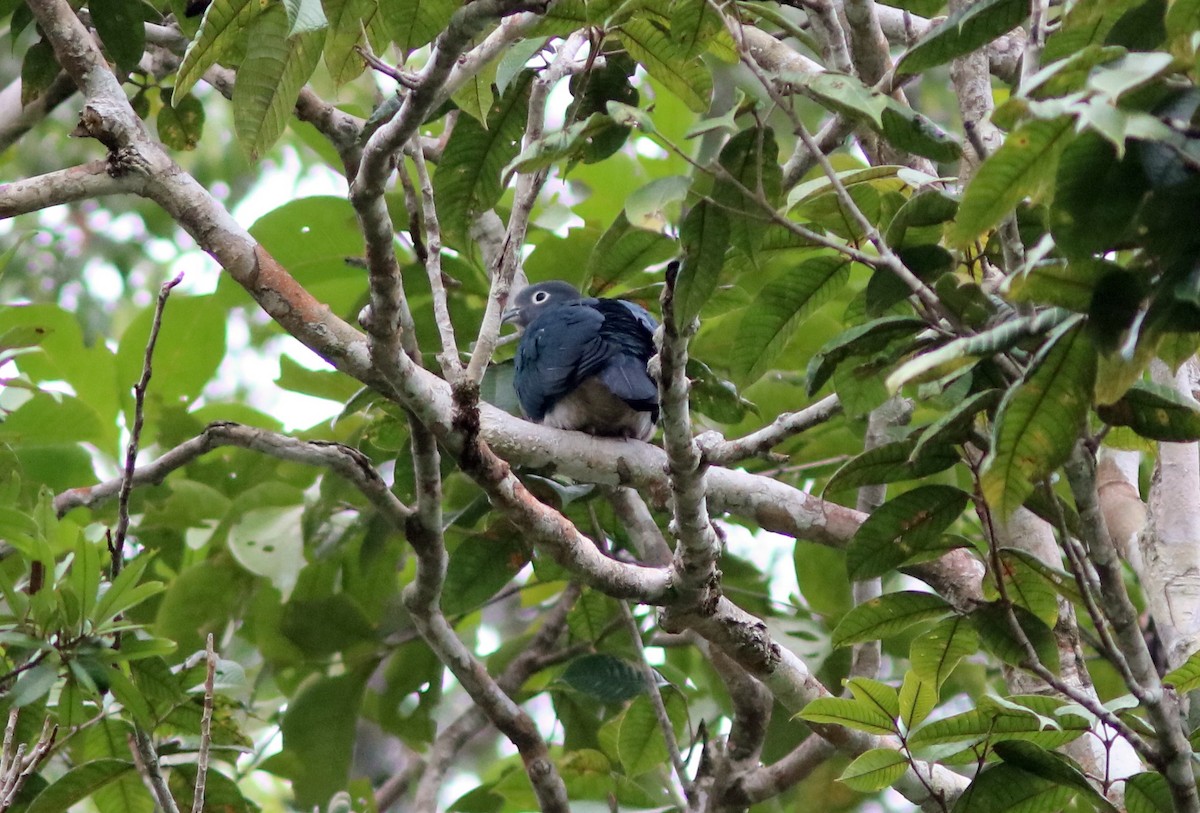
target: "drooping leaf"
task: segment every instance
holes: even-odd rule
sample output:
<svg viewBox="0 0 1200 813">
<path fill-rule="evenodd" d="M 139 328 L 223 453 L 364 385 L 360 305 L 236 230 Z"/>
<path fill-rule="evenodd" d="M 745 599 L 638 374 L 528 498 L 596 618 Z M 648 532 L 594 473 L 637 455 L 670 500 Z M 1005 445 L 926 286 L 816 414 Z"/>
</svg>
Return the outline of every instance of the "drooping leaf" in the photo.
<svg viewBox="0 0 1200 813">
<path fill-rule="evenodd" d="M 323 30 L 328 27 L 328 22 L 320 0 L 284 0 L 284 8 L 287 14 L 289 27 L 288 32 L 289 37 Z"/>
<path fill-rule="evenodd" d="M 795 268 L 786 270 L 769 281 L 760 291 L 742 319 L 732 347 L 732 365 L 746 383 L 756 380 L 770 368 L 809 314 L 837 293 L 849 279 L 851 262 L 843 256 L 817 256 L 802 262 Z"/>
<path fill-rule="evenodd" d="M 246 58 L 238 71 L 233 96 L 235 131 L 241 144 L 253 159 L 257 159 L 272 146 L 285 129 L 300 91 L 308 80 L 320 59 L 324 38 L 324 30 L 311 31 L 290 37 L 287 15 L 281 7 L 271 6 L 251 22 Z"/>
<path fill-rule="evenodd" d="M 324 11 L 329 27 L 323 50 L 323 60 L 332 79 L 339 85 L 351 81 L 361 75 L 366 66 L 364 59 L 354 48 L 364 43 L 364 20 L 372 20 L 374 16 L 381 13 L 373 0 L 324 0 Z"/>
<path fill-rule="evenodd" d="M 205 118 L 204 108 L 199 100 L 190 94 L 184 99 L 176 100 L 172 97 L 169 104 L 165 104 L 160 108 L 156 121 L 156 129 L 163 144 L 171 149 L 189 151 L 195 149 L 199 143 L 204 128 Z"/>
<path fill-rule="evenodd" d="M 493 106 L 488 118 L 487 127 L 470 116 L 460 116 L 455 126 L 433 179 L 434 192 L 443 229 L 456 241 L 466 241 L 472 217 L 495 205 L 503 192 L 502 169 L 517 156 L 527 114 L 532 74 L 526 71 Z"/>
<path fill-rule="evenodd" d="M 841 362 L 848 357 L 876 352 L 886 347 L 892 342 L 915 334 L 925 326 L 925 322 L 919 318 L 908 316 L 887 316 L 846 330 L 831 340 L 814 354 L 810 360 L 807 372 L 807 390 L 810 397 L 825 384 Z"/>
<path fill-rule="evenodd" d="M 886 106 L 880 115 L 883 137 L 896 148 L 940 162 L 956 161 L 962 154 L 962 147 L 958 139 L 944 130 L 926 116 L 888 97 Z"/>
<path fill-rule="evenodd" d="M 234 42 L 250 23 L 262 10 L 262 5 L 254 0 L 213 0 L 204 13 L 199 30 L 185 52 L 178 72 L 172 98 L 182 101 L 206 70 L 228 53 Z"/>
<path fill-rule="evenodd" d="M 1161 681 L 1165 684 L 1173 686 L 1178 693 L 1182 695 L 1200 687 L 1200 651 L 1194 653 L 1182 664 L 1165 675 Z"/>
<path fill-rule="evenodd" d="M 650 76 L 661 82 L 695 112 L 702 113 L 707 110 L 712 92 L 712 77 L 706 65 L 697 57 L 688 55 L 685 47 L 673 41 L 667 33 L 651 20 L 640 15 L 621 24 L 620 38 L 631 56 L 646 69 Z"/>
<path fill-rule="evenodd" d="M 528 552 L 520 545 L 518 540 L 506 536 L 502 538 L 467 538 L 451 554 L 442 596 L 443 611 L 452 615 L 472 610 L 492 596 L 529 562 Z"/>
<path fill-rule="evenodd" d="M 73 805 L 86 799 L 104 786 L 134 771 L 135 767 L 132 761 L 119 759 L 97 759 L 73 767 L 40 792 L 27 809 L 27 813 L 65 813 Z"/>
<path fill-rule="evenodd" d="M 827 483 L 825 491 L 832 492 L 869 485 L 882 484 L 926 477 L 948 468 L 958 462 L 958 455 L 948 447 L 926 448 L 924 455 L 917 456 L 919 442 L 915 437 L 902 440 L 885 443 L 863 452 L 845 463 L 834 474 Z"/>
<path fill-rule="evenodd" d="M 997 602 L 982 605 L 972 612 L 970 617 L 978 632 L 985 647 L 1007 664 L 1018 666 L 1029 665 L 1030 655 L 1022 640 L 1022 636 L 1031 644 L 1039 662 L 1052 672 L 1057 673 L 1059 668 L 1057 642 L 1050 627 L 1022 606 L 1012 606 L 1011 611 Z M 1021 634 L 1013 627 L 1013 616 L 1019 626 Z"/>
<path fill-rule="evenodd" d="M 1022 504 L 1036 484 L 1066 460 L 1075 444 L 1090 405 L 1096 367 L 1096 352 L 1076 316 L 1065 323 L 1052 334 L 1034 360 L 1023 382 L 1009 392 L 998 411 L 990 455 L 985 461 L 981 484 L 984 496 L 999 516 L 1006 517 Z"/>
<path fill-rule="evenodd" d="M 678 273 L 674 301 L 674 312 L 677 323 L 682 326 L 697 316 L 716 288 L 730 238 L 730 220 L 723 210 L 704 199 L 690 210 L 680 230 L 684 254 Z"/>
<path fill-rule="evenodd" d="M 731 239 L 734 245 L 748 254 L 753 254 L 759 245 L 768 226 L 766 216 L 779 205 L 781 196 L 781 170 L 778 158 L 778 148 L 772 128 L 754 128 L 744 129 L 733 136 L 722 148 L 718 161 L 724 172 L 717 180 L 712 193 L 713 200 L 727 212 L 742 216 L 731 217 Z"/>
<path fill-rule="evenodd" d="M 21 64 L 21 107 L 29 105 L 47 90 L 62 71 L 50 43 L 43 39 L 31 44 L 26 51 Z"/>
<path fill-rule="evenodd" d="M 380 0 L 380 12 L 397 47 L 405 54 L 431 42 L 449 23 L 454 12 L 459 6 L 458 0 Z"/>
<path fill-rule="evenodd" d="M 1035 776 L 1081 793 L 1105 810 L 1115 812 L 1115 808 L 1091 785 L 1081 771 L 1066 758 L 1032 743 L 1015 740 L 995 743 L 995 751 L 1006 764 L 1014 766 Z"/>
<path fill-rule="evenodd" d="M 984 161 L 966 188 L 957 218 L 949 230 L 950 241 L 961 246 L 968 245 L 1010 213 L 1022 199 L 1048 187 L 1051 182 L 1059 154 L 1066 143 L 1074 124 L 1070 117 L 1062 116 L 1054 119 L 1039 119 L 1029 122 L 1010 134 L 1001 147 Z"/>
<path fill-rule="evenodd" d="M 346 787 L 351 761 L 356 724 L 365 684 L 364 678 L 356 674 L 344 674 L 333 677 L 321 677 L 307 685 L 291 698 L 281 723 L 284 754 L 293 756 L 301 767 L 291 777 L 297 804 L 306 807 L 322 805 L 337 791 Z"/>
</svg>

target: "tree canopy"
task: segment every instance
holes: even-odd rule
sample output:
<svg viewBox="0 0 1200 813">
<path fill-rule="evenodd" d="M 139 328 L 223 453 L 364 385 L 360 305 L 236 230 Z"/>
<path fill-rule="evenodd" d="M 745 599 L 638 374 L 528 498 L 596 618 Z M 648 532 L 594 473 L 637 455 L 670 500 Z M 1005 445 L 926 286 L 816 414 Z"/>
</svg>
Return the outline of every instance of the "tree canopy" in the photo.
<svg viewBox="0 0 1200 813">
<path fill-rule="evenodd" d="M 1192 357 L 1200 344 L 1200 0 L 950 0 L 757 2 L 753 0 L 0 0 L 0 171 L 0 506 L 0 811 L 523 811 L 652 810 L 1199 811 L 1190 692 L 1200 688 L 1200 368 Z M 524 421 L 513 390 L 513 344 L 500 315 L 520 286 L 552 278 L 653 311 L 661 426 L 652 442 L 593 437 Z"/>
</svg>

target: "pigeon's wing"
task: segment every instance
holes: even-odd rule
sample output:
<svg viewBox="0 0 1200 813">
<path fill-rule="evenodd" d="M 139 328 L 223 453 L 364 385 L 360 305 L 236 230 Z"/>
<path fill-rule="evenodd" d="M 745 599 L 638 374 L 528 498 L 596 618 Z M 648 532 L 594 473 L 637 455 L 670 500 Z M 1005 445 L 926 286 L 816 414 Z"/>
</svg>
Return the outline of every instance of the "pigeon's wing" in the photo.
<svg viewBox="0 0 1200 813">
<path fill-rule="evenodd" d="M 591 301 L 591 306 L 604 315 L 604 321 L 599 332 L 600 339 L 613 351 L 599 376 L 611 392 L 639 411 L 652 411 L 657 419 L 658 405 L 658 387 L 647 371 L 647 364 L 654 353 L 653 334 L 656 324 L 652 316 L 642 307 L 632 302 L 600 299 Z"/>
<path fill-rule="evenodd" d="M 580 302 L 549 308 L 536 318 L 522 335 L 515 358 L 515 386 L 522 408 L 531 420 L 541 421 L 549 409 L 561 398 L 576 389 L 582 381 L 601 372 L 615 351 L 600 335 L 605 319 L 601 312 Z"/>
</svg>

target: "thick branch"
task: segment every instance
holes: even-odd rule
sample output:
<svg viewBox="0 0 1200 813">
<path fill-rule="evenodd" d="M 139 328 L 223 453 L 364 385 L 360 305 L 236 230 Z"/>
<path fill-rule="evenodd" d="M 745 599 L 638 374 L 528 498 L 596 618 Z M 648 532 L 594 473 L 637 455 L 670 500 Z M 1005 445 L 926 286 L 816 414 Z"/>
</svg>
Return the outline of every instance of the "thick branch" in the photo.
<svg viewBox="0 0 1200 813">
<path fill-rule="evenodd" d="M 108 173 L 106 160 L 95 160 L 85 164 L 31 178 L 0 184 L 0 220 L 63 204 L 115 194 L 139 192 L 143 187 L 142 179 L 134 174 L 114 178 Z"/>
</svg>

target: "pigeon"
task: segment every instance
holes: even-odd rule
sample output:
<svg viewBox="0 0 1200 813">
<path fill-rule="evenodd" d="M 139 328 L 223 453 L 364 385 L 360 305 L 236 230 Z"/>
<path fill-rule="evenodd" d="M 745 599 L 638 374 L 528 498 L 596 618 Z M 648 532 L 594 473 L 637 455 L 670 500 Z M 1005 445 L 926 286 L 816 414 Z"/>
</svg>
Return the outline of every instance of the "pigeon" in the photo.
<svg viewBox="0 0 1200 813">
<path fill-rule="evenodd" d="M 576 430 L 595 435 L 647 440 L 652 436 L 659 411 L 659 391 L 646 366 L 655 352 L 653 334 L 658 324 L 644 307 L 624 300 L 584 297 L 569 283 L 556 280 L 531 285 L 520 290 L 502 316 L 503 323 L 515 323 L 522 332 L 515 358 L 515 389 L 523 411 L 531 421 L 558 428 Z"/>
</svg>

